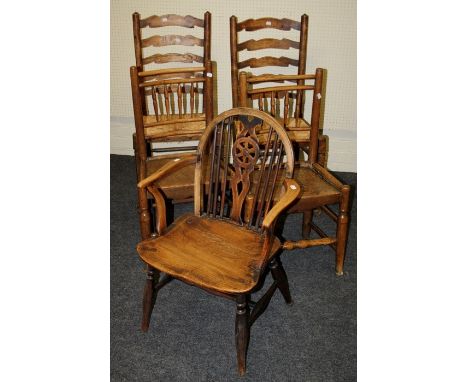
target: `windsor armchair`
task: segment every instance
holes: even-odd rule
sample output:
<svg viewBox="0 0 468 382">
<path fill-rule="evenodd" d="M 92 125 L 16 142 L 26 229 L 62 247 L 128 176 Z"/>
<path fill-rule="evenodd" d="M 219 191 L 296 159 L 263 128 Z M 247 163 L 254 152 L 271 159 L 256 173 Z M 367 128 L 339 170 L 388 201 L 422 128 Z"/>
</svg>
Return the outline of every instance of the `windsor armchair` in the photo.
<svg viewBox="0 0 468 382">
<path fill-rule="evenodd" d="M 232 90 L 232 107 L 241 106 L 239 99 L 239 70 L 249 70 L 255 75 L 259 75 L 272 73 L 277 74 L 291 74 L 304 75 L 306 70 L 308 29 L 308 15 L 302 14 L 300 22 L 284 18 L 280 19 L 269 17 L 250 19 L 239 22 L 236 16 L 231 16 L 230 21 L 231 76 Z M 290 121 L 291 125 L 283 125 L 290 135 L 290 129 L 297 126 L 293 123 L 306 124 L 304 117 L 304 100 L 300 98 L 296 105 L 295 113 L 299 118 Z M 326 166 L 327 152 L 327 135 L 318 135 L 318 161 L 322 166 Z M 301 149 L 308 152 L 308 144 L 300 141 L 294 140 L 294 136 L 290 136 L 295 146 L 295 154 L 298 159 Z M 304 85 L 303 79 L 298 76 L 297 85 Z M 247 37 L 240 43 L 240 31 Z M 261 52 L 267 48 L 269 56 L 263 56 Z M 279 39 L 278 30 L 283 32 L 285 37 Z M 244 58 L 241 62 L 240 57 Z"/>
<path fill-rule="evenodd" d="M 201 138 L 196 155 L 175 159 L 156 172 L 138 183 L 141 237 L 142 241 L 136 246 L 140 257 L 148 266 L 143 306 L 142 330 L 147 331 L 158 291 L 174 278 L 236 302 L 235 330 L 238 370 L 241 375 L 245 373 L 247 348 L 251 326 L 266 308 L 275 290 L 279 289 L 287 303 L 292 302 L 285 271 L 279 259 L 280 241 L 274 234 L 274 228 L 277 218 L 299 195 L 300 187 L 292 178 L 294 159 L 292 146 L 284 130 L 274 118 L 263 112 L 247 108 L 235 108 L 223 113 L 210 122 Z M 165 177 L 195 163 L 194 213 L 185 214 L 168 227 L 165 218 L 165 204 L 158 184 Z M 265 275 L 271 271 L 274 282 L 256 304 L 250 300 L 250 294 L 260 288 Z M 152 234 L 149 218 L 147 192 L 152 193 L 157 205 L 157 234 Z M 266 137 L 258 138 L 261 129 L 267 130 Z M 257 182 L 251 181 L 255 169 Z M 251 195 L 250 203 L 246 203 L 247 195 Z"/>
<path fill-rule="evenodd" d="M 137 179 L 141 180 L 158 170 L 165 164 L 176 158 L 182 158 L 196 151 L 196 145 L 189 143 L 199 140 L 207 124 L 213 117 L 213 83 L 212 64 L 210 60 L 211 48 L 211 14 L 206 12 L 203 19 L 187 16 L 170 15 L 154 16 L 142 19 L 137 12 L 132 15 L 136 65 L 130 68 L 131 83 L 135 124 L 134 145 L 137 174 Z M 167 201 L 182 202 L 193 199 L 193 181 L 194 165 L 175 175 L 166 178 L 161 186 Z M 168 34 L 150 35 L 155 28 L 162 33 L 173 32 L 174 27 L 191 28 L 193 35 L 198 30 L 203 36 Z M 166 52 L 175 47 L 183 46 L 192 52 L 179 53 Z M 174 147 L 175 142 L 185 142 L 185 146 Z M 173 144 L 164 146 L 168 142 Z"/>
<path fill-rule="evenodd" d="M 295 180 L 302 185 L 303 191 L 302 196 L 289 208 L 288 213 L 303 213 L 302 235 L 304 240 L 296 241 L 288 241 L 283 244 L 285 249 L 303 248 L 319 245 L 330 245 L 335 252 L 335 270 L 338 275 L 342 275 L 348 234 L 349 186 L 343 184 L 332 175 L 318 160 L 318 140 L 321 105 L 322 81 L 323 70 L 319 68 L 314 74 L 290 75 L 271 75 L 249 76 L 244 72 L 240 72 L 240 106 L 257 106 L 259 110 L 268 112 L 287 129 L 289 137 L 292 141 L 306 145 L 308 149 L 308 161 L 299 160 L 296 164 L 294 175 Z M 326 234 L 323 229 L 313 222 L 314 209 L 320 209 L 336 223 L 336 234 L 331 236 Z M 310 121 L 306 121 L 299 113 L 300 104 L 305 104 L 305 98 L 309 98 L 312 104 Z M 308 239 L 312 229 L 319 235 L 321 239 Z M 338 204 L 338 214 L 329 206 Z M 264 86 L 269 83 L 274 83 L 274 86 Z"/>
</svg>

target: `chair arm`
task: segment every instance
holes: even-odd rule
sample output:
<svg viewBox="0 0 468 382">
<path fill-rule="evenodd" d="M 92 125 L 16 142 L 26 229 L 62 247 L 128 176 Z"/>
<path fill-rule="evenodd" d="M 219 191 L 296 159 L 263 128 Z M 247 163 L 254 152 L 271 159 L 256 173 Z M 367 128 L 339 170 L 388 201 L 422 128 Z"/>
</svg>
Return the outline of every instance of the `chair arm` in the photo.
<svg viewBox="0 0 468 382">
<path fill-rule="evenodd" d="M 165 177 L 172 174 L 178 170 L 186 166 L 196 163 L 196 154 L 192 154 L 194 155 L 187 156 L 183 158 L 177 158 L 170 161 L 165 164 L 157 171 L 139 182 L 137 186 L 139 188 L 144 188 L 152 183 Z"/>
<path fill-rule="evenodd" d="M 285 193 L 269 212 L 268 212 L 263 221 L 262 228 L 266 229 L 270 229 L 279 215 L 298 197 L 301 192 L 301 188 L 299 184 L 295 180 L 286 178 L 283 183 L 286 189 Z"/>
<path fill-rule="evenodd" d="M 140 223 L 140 228 L 143 241 L 151 236 L 150 217 L 148 213 L 147 191 L 153 195 L 156 206 L 156 230 L 158 234 L 161 234 L 167 226 L 166 217 L 166 207 L 163 195 L 152 183 L 165 177 L 188 165 L 192 164 L 196 162 L 196 154 L 181 158 L 177 158 L 165 164 L 157 171 L 138 183 Z"/>
</svg>

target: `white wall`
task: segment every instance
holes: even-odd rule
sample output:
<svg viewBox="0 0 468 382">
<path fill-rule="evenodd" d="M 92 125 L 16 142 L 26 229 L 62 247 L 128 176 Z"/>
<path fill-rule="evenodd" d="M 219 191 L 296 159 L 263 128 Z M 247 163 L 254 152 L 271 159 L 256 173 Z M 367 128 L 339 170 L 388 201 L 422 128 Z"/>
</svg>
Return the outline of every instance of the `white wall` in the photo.
<svg viewBox="0 0 468 382">
<path fill-rule="evenodd" d="M 111 153 L 133 155 L 132 136 L 134 129 L 129 73 L 129 67 L 134 64 L 134 53 L 131 14 L 136 11 L 144 18 L 154 14 L 160 15 L 167 14 L 191 15 L 202 19 L 206 9 L 212 13 L 212 60 L 217 62 L 218 88 L 218 113 L 231 108 L 229 32 L 229 17 L 235 14 L 240 22 L 248 18 L 273 17 L 300 20 L 301 15 L 306 13 L 309 17 L 307 72 L 312 73 L 318 66 L 327 69 L 327 85 L 323 127 L 324 131 L 330 138 L 329 147 L 328 167 L 333 170 L 356 172 L 356 1 L 320 0 L 296 0 L 292 2 L 282 0 L 254 1 L 248 0 L 226 1 L 209 0 L 199 1 L 182 0 L 162 1 L 136 0 L 131 1 L 111 0 L 111 110 L 110 137 Z M 284 35 L 285 31 L 277 31 L 278 35 Z"/>
</svg>

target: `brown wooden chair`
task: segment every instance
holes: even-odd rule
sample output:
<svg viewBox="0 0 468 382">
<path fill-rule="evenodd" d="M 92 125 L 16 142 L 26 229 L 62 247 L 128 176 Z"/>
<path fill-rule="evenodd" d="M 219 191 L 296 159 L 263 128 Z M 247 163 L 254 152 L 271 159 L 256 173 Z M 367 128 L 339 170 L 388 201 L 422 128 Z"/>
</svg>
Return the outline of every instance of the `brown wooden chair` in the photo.
<svg viewBox="0 0 468 382">
<path fill-rule="evenodd" d="M 266 113 L 248 108 L 235 108 L 221 114 L 209 124 L 200 140 L 196 155 L 171 161 L 156 172 L 138 183 L 140 220 L 142 240 L 137 247 L 138 254 L 148 267 L 143 306 L 142 330 L 147 331 L 158 290 L 174 278 L 236 302 L 235 332 L 239 373 L 244 375 L 246 368 L 246 355 L 250 334 L 250 327 L 266 308 L 275 290 L 279 289 L 287 303 L 291 302 L 287 277 L 279 259 L 280 241 L 274 234 L 274 228 L 277 218 L 300 194 L 300 186 L 292 179 L 294 163 L 293 149 L 285 131 L 277 121 Z M 195 163 L 195 177 L 194 212 L 182 216 L 166 228 L 164 199 L 159 185 L 162 179 Z M 157 205 L 157 234 L 152 235 L 148 210 L 147 192 L 152 194 Z M 274 282 L 256 304 L 250 300 L 251 293 L 261 288 L 266 275 L 271 270 Z M 266 130 L 266 136 L 259 140 L 260 130 Z M 245 203 L 247 195 L 253 195 L 250 203 Z M 255 171 L 258 181 L 252 182 L 252 176 Z"/>
<path fill-rule="evenodd" d="M 130 68 L 133 104 L 136 132 L 134 136 L 134 146 L 138 181 L 143 179 L 175 158 L 181 158 L 196 151 L 196 145 L 190 142 L 199 140 L 207 124 L 213 117 L 213 83 L 212 64 L 210 60 L 211 42 L 211 13 L 205 12 L 203 20 L 192 16 L 164 15 L 141 19 L 138 13 L 133 13 L 133 29 L 136 65 Z M 193 200 L 193 180 L 194 166 L 190 166 L 183 171 L 171 177 L 167 177 L 161 186 L 165 197 L 175 203 Z M 161 33 L 174 26 L 192 29 L 191 33 L 202 32 L 202 36 L 186 35 L 162 34 L 143 36 L 156 29 Z M 170 46 L 185 46 L 186 49 L 201 50 L 201 55 L 188 52 L 165 53 Z M 162 142 L 183 142 L 189 142 L 186 146 L 171 147 L 154 147 Z M 147 49 L 156 49 L 156 53 L 150 55 Z"/>
<path fill-rule="evenodd" d="M 269 17 L 246 20 L 238 23 L 236 16 L 231 16 L 230 21 L 231 74 L 232 90 L 232 107 L 240 106 L 239 99 L 239 70 L 250 70 L 256 75 L 267 74 L 273 71 L 283 74 L 293 74 L 304 75 L 306 70 L 308 27 L 308 15 L 302 14 L 300 22 L 284 18 L 280 19 Z M 295 30 L 299 32 L 298 40 L 270 38 L 254 38 L 264 37 L 268 31 L 273 29 L 287 31 Z M 326 167 L 328 137 L 324 135 L 319 135 L 318 156 L 318 161 L 322 166 Z M 298 100 L 296 113 L 301 120 L 304 116 L 304 100 Z M 293 142 L 298 142 L 295 148 L 296 157 L 299 157 L 299 148 L 308 151 L 308 146 L 295 140 L 292 136 Z M 239 33 L 243 31 L 247 32 L 244 42 L 239 41 Z M 273 56 L 262 56 L 261 50 L 268 49 L 269 54 L 277 54 Z M 250 56 L 243 61 L 239 61 L 240 54 Z M 289 67 L 297 67 L 297 72 L 293 73 Z M 303 80 L 299 78 L 297 85 L 303 85 Z M 288 50 L 288 57 L 284 56 L 284 50 Z M 284 126 L 289 133 L 289 128 L 293 126 Z"/>
<path fill-rule="evenodd" d="M 249 76 L 244 72 L 240 72 L 240 106 L 255 106 L 259 109 L 268 112 L 285 127 L 288 126 L 288 134 L 291 140 L 307 146 L 308 157 L 307 161 L 297 161 L 294 173 L 294 179 L 302 185 L 303 192 L 299 200 L 289 208 L 288 213 L 303 212 L 303 218 L 302 233 L 304 240 L 294 242 L 288 241 L 284 243 L 284 248 L 288 249 L 301 248 L 318 245 L 329 245 L 335 250 L 336 256 L 335 262 L 337 275 L 342 275 L 348 234 L 349 186 L 341 183 L 324 167 L 318 161 L 319 129 L 322 93 L 322 82 L 323 70 L 319 68 L 315 74 L 289 75 L 271 75 Z M 313 222 L 313 209 L 320 209 L 336 223 L 336 234 L 331 236 L 326 234 L 320 227 Z M 298 112 L 299 108 L 298 104 L 303 104 L 309 94 L 312 106 L 310 121 L 305 120 Z M 319 235 L 321 239 L 309 239 L 311 228 Z M 329 206 L 334 204 L 338 204 L 338 214 Z M 264 85 L 269 83 L 274 83 L 273 87 Z"/>
</svg>

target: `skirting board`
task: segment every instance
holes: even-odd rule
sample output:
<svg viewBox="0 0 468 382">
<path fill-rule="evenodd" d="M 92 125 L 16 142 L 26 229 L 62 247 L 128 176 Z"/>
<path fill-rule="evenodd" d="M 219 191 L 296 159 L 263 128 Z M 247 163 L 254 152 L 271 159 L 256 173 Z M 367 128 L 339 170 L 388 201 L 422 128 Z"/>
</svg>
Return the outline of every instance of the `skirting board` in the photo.
<svg viewBox="0 0 468 382">
<path fill-rule="evenodd" d="M 328 159 L 327 166 L 330 170 L 348 172 L 357 172 L 356 157 L 356 133 L 343 130 L 324 130 L 324 134 L 328 135 L 329 139 Z M 111 117 L 110 122 L 110 153 L 121 155 L 134 155 L 132 137 L 134 131 L 134 122 L 132 117 Z M 178 146 L 178 143 L 174 143 L 167 146 Z"/>
</svg>

